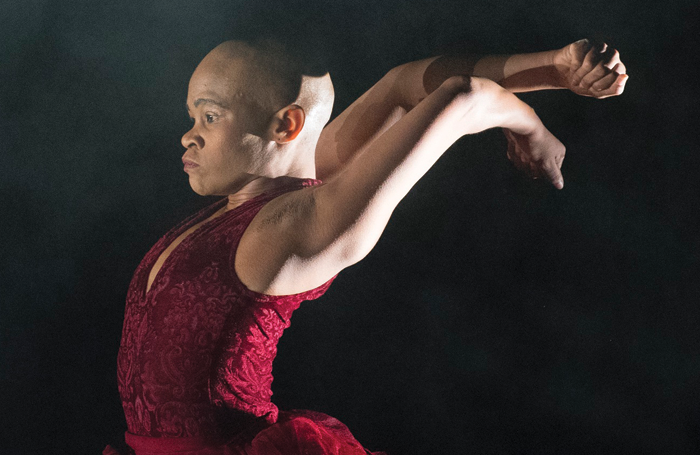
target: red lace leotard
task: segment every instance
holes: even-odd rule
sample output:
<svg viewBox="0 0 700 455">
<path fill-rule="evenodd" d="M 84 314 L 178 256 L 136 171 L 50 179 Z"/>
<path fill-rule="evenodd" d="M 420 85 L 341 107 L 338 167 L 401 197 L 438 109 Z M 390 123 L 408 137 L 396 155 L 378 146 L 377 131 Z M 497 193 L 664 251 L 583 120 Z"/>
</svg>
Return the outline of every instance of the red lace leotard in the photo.
<svg viewBox="0 0 700 455">
<path fill-rule="evenodd" d="M 265 204 L 283 193 L 319 184 L 318 180 L 306 179 L 258 196 L 200 226 L 180 243 L 166 259 L 147 293 L 146 286 L 149 272 L 164 249 L 189 228 L 207 218 L 225 205 L 228 200 L 222 199 L 179 224 L 159 240 L 146 255 L 136 270 L 128 290 L 121 344 L 118 356 L 118 384 L 127 423 L 126 441 L 137 455 L 172 453 L 199 455 L 230 454 L 268 455 L 279 454 L 314 454 L 363 455 L 367 453 L 342 423 L 324 414 L 308 411 L 279 412 L 271 401 L 272 365 L 278 341 L 300 302 L 321 296 L 333 280 L 315 289 L 295 295 L 271 296 L 251 291 L 242 284 L 233 268 L 238 243 L 249 223 Z M 118 453 L 108 446 L 104 453 Z"/>
</svg>

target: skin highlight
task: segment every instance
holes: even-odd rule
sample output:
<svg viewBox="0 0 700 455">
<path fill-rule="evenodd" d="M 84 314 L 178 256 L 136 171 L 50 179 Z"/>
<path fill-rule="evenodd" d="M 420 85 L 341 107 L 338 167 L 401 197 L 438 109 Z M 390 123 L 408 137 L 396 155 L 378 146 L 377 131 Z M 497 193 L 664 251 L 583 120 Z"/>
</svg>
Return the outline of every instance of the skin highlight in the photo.
<svg viewBox="0 0 700 455">
<path fill-rule="evenodd" d="M 182 143 L 187 150 L 183 158 L 200 165 L 190 171 L 190 183 L 194 191 L 201 195 L 232 195 L 244 189 L 246 194 L 253 194 L 268 185 L 267 181 L 283 176 L 315 178 L 315 166 L 312 156 L 307 150 L 313 150 L 332 108 L 333 94 L 329 76 L 301 78 L 301 87 L 288 88 L 290 77 L 275 79 L 274 70 L 254 48 L 238 42 L 226 42 L 216 48 L 206 56 L 194 72 L 189 85 L 187 106 L 194 123 L 193 128 L 183 135 Z M 281 88 L 277 90 L 262 90 L 260 80 Z M 247 186 L 258 180 L 251 188 Z"/>
<path fill-rule="evenodd" d="M 183 136 L 184 161 L 195 163 L 186 168 L 193 190 L 202 195 L 228 195 L 229 202 L 222 213 L 291 179 L 320 177 L 325 184 L 284 194 L 265 204 L 241 238 L 234 267 L 244 284 L 253 290 L 273 295 L 293 294 L 318 287 L 340 271 L 364 258 L 375 245 L 396 205 L 429 168 L 459 137 L 496 127 L 503 128 L 509 143 L 507 157 L 528 176 L 546 179 L 559 189 L 563 188 L 562 166 L 565 148 L 529 107 L 512 93 L 564 87 L 580 95 L 602 98 L 621 94 L 628 76 L 616 50 L 581 40 L 557 50 L 541 53 L 475 58 L 437 57 L 405 64 L 393 69 L 324 129 L 332 106 L 333 91 L 329 76 L 314 77 L 289 71 L 291 61 L 283 50 L 255 47 L 236 42 L 225 42 L 207 55 L 195 71 L 190 82 L 187 103 L 195 126 Z"/>
</svg>

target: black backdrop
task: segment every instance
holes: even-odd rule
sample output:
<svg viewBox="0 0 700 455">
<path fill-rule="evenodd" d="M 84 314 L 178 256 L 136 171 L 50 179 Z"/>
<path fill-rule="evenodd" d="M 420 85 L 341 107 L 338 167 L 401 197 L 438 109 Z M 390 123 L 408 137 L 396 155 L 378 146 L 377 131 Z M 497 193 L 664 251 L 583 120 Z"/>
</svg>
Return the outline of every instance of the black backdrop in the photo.
<svg viewBox="0 0 700 455">
<path fill-rule="evenodd" d="M 631 76 L 624 96 L 598 102 L 561 91 L 523 95 L 569 150 L 564 168 L 566 188 L 561 192 L 519 176 L 505 159 L 505 138 L 496 130 L 459 140 L 402 202 L 375 250 L 363 262 L 343 272 L 322 300 L 303 304 L 281 342 L 275 366 L 274 400 L 282 409 L 303 408 L 323 411 L 345 422 L 364 445 L 396 454 L 457 453 L 522 454 L 573 453 L 698 453 L 700 449 L 700 387 L 698 252 L 698 86 L 693 64 L 697 58 L 700 7 L 697 2 L 579 1 L 447 1 L 222 1 L 89 2 L 43 0 L 1 1 L 0 6 L 0 325 L 0 454 L 97 454 L 126 429 L 117 392 L 115 363 L 127 284 L 142 255 L 171 226 L 211 200 L 193 194 L 181 169 L 179 136 L 189 127 L 184 105 L 189 74 L 207 51 L 224 39 L 267 35 L 289 40 L 302 35 L 326 59 L 336 86 L 336 114 L 395 65 L 453 49 L 484 53 L 524 52 L 556 48 L 586 36 L 605 39 L 620 50 Z"/>
</svg>

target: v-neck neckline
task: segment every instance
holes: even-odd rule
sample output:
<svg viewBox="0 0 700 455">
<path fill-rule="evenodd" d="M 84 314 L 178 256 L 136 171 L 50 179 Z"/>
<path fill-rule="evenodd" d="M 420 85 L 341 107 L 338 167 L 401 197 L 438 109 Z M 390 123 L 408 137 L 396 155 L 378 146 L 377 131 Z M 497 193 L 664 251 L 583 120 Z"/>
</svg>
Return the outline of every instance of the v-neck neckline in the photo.
<svg viewBox="0 0 700 455">
<path fill-rule="evenodd" d="M 221 220 L 233 213 L 239 212 L 241 208 L 246 206 L 268 194 L 268 192 L 264 192 L 245 201 L 231 210 L 224 211 L 223 213 L 211 219 L 207 219 L 223 207 L 228 203 L 228 198 L 226 197 L 204 209 L 193 217 L 189 222 L 185 222 L 168 237 L 163 248 L 159 249 L 158 253 L 154 255 L 155 259 L 145 272 L 140 287 L 141 295 L 144 300 L 148 300 L 159 282 L 164 272 L 171 262 L 173 257 L 182 249 L 184 244 L 188 244 L 192 242 L 194 238 L 202 233 L 205 228 L 210 228 L 217 220 Z M 196 229 L 186 236 L 176 245 L 165 259 L 154 277 L 150 287 L 148 287 L 148 279 L 154 267 L 162 255 L 179 236 L 198 223 L 202 223 Z M 202 212 L 206 212 L 203 215 L 199 216 Z"/>
<path fill-rule="evenodd" d="M 245 201 L 231 210 L 225 211 L 220 215 L 207 221 L 209 217 L 228 203 L 228 196 L 203 209 L 188 220 L 186 220 L 171 233 L 164 242 L 165 246 L 158 251 L 153 261 L 144 272 L 139 286 L 139 290 L 142 301 L 146 302 L 151 298 L 162 276 L 173 261 L 173 257 L 183 249 L 183 244 L 190 244 L 196 236 L 201 235 L 205 227 L 210 228 L 217 220 L 221 221 L 233 213 L 240 212 L 242 208 L 265 197 L 273 196 L 290 191 L 290 188 L 296 185 L 303 187 L 310 183 L 314 186 L 321 182 L 316 179 L 307 178 L 295 180 L 286 185 L 282 185 L 265 191 Z M 148 278 L 157 261 L 169 246 L 181 235 L 197 223 L 201 223 L 196 229 L 184 238 L 179 244 L 175 246 L 163 263 L 154 277 L 150 287 L 148 287 Z M 203 217 L 204 222 L 200 221 Z"/>
</svg>

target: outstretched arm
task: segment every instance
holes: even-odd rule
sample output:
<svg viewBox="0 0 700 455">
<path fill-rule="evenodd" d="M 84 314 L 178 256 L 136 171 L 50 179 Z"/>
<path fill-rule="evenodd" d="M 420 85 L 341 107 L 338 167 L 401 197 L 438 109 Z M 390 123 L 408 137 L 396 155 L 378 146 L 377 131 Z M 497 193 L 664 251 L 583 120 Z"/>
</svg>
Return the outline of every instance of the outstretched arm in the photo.
<svg viewBox="0 0 700 455">
<path fill-rule="evenodd" d="M 482 57 L 474 66 L 474 75 L 489 78 L 514 93 L 550 89 L 568 89 L 577 94 L 601 99 L 621 94 L 627 79 L 626 69 L 617 50 L 604 43 L 596 45 L 585 39 L 570 44 L 560 49 L 537 53 Z"/>
<path fill-rule="evenodd" d="M 408 63 L 393 69 L 367 92 L 328 125 L 323 131 L 316 150 L 317 176 L 325 181 L 341 170 L 352 157 L 366 148 L 397 121 L 450 77 L 471 75 L 492 80 L 512 92 L 521 92 L 545 89 L 567 88 L 580 95 L 602 98 L 621 94 L 628 76 L 616 50 L 605 45 L 593 45 L 586 40 L 581 40 L 559 49 L 540 53 L 480 57 L 466 56 L 444 56 Z"/>
<path fill-rule="evenodd" d="M 367 148 L 348 163 L 347 167 L 324 185 L 315 190 L 316 209 L 315 218 L 308 228 L 314 231 L 308 238 L 320 239 L 323 247 L 339 242 L 347 250 L 344 254 L 347 265 L 357 262 L 373 248 L 395 207 L 414 185 L 456 140 L 464 135 L 477 133 L 495 127 L 503 127 L 526 139 L 521 151 L 533 165 L 555 185 L 563 184 L 559 168 L 566 148 L 544 126 L 532 108 L 510 93 L 488 79 L 456 76 L 448 79 Z"/>
<path fill-rule="evenodd" d="M 270 294 L 287 294 L 311 289 L 323 283 L 346 267 L 359 261 L 374 247 L 397 204 L 445 151 L 462 135 L 476 133 L 494 127 L 504 127 L 528 139 L 523 147 L 531 161 L 554 182 L 561 178 L 559 167 L 565 148 L 543 125 L 533 110 L 514 95 L 488 79 L 463 77 L 454 77 L 447 80 L 349 162 L 345 168 L 323 185 L 288 195 L 286 200 L 279 199 L 276 203 L 301 207 L 277 226 L 266 225 L 260 235 L 275 243 L 266 250 L 275 257 L 262 260 L 260 255 L 267 253 L 258 251 L 257 263 L 273 264 L 261 271 L 268 277 L 260 288 Z"/>
</svg>

